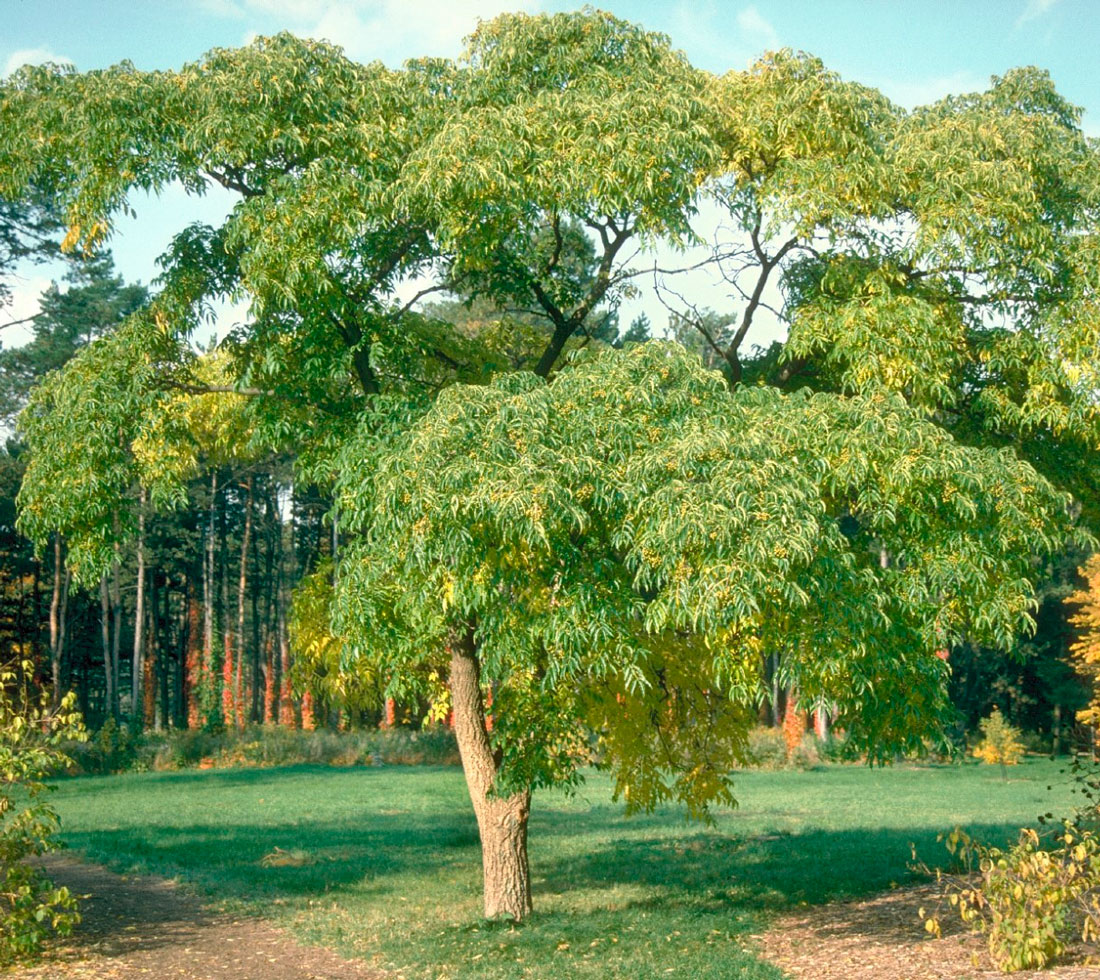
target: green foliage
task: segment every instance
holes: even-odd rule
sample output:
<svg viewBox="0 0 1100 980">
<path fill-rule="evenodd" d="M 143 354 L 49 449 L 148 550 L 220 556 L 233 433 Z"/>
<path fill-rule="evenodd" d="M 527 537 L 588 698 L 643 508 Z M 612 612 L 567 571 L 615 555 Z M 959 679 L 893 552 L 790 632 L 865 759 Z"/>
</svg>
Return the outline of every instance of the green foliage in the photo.
<svg viewBox="0 0 1100 980">
<path fill-rule="evenodd" d="M 111 334 L 83 347 L 62 370 L 49 375 L 33 392 L 27 407 L 20 416 L 20 430 L 32 452 L 18 498 L 20 530 L 42 548 L 57 531 L 70 542 L 68 562 L 78 583 L 94 584 L 116 558 L 115 545 L 131 535 L 135 521 L 132 492 L 138 481 L 138 468 L 130 448 L 138 433 L 143 412 L 156 397 L 150 379 L 155 370 L 149 344 L 156 327 L 140 313 Z"/>
<path fill-rule="evenodd" d="M 66 745 L 65 750 L 69 758 L 69 770 L 92 774 L 105 774 L 124 771 L 139 766 L 142 740 L 140 734 L 132 732 L 128 724 L 119 724 L 114 718 L 108 718 L 100 728 L 89 738 Z"/>
<path fill-rule="evenodd" d="M 1017 764 L 1025 751 L 1021 740 L 1021 732 L 1007 721 L 996 706 L 990 716 L 980 721 L 979 726 L 983 737 L 981 741 L 974 749 L 974 755 L 988 764 L 1000 764 L 1003 775 L 1005 766 Z"/>
<path fill-rule="evenodd" d="M 345 641 L 332 633 L 333 569 L 330 561 L 321 563 L 317 570 L 303 579 L 295 591 L 288 623 L 289 642 L 294 655 L 291 680 L 295 690 L 322 693 L 325 702 L 356 711 L 377 707 L 383 703 L 382 685 L 377 674 L 368 669 L 355 673 L 344 671 Z"/>
<path fill-rule="evenodd" d="M 1012 454 L 963 447 L 896 399 L 881 394 L 849 398 L 727 386 L 678 345 L 656 343 L 579 357 L 549 385 L 532 375 L 512 375 L 482 387 L 451 387 L 407 433 L 382 446 L 366 428 L 347 456 L 338 504 L 346 527 L 362 535 L 346 549 L 338 581 L 337 610 L 346 670 L 377 670 L 397 697 L 429 694 L 424 678 L 444 672 L 447 642 L 457 623 L 475 631 L 484 683 L 493 687 L 494 740 L 510 785 L 568 783 L 589 749 L 577 736 L 577 718 L 591 717 L 601 733 L 603 756 L 620 773 L 619 792 L 640 809 L 674 798 L 701 809 L 711 799 L 730 799 L 727 773 L 743 755 L 743 738 L 760 692 L 763 655 L 784 650 L 785 683 L 836 704 L 854 747 L 888 758 L 896 748 L 917 747 L 943 707 L 944 664 L 933 653 L 967 632 L 1007 642 L 1026 621 L 1029 603 L 1028 556 L 1035 547 L 1055 547 L 1071 535 L 1066 499 Z M 885 569 L 879 560 L 881 547 L 897 558 Z"/>
<path fill-rule="evenodd" d="M 945 838 L 948 850 L 970 874 L 976 871 L 981 875 L 976 883 L 969 877 L 947 876 L 944 898 L 966 925 L 987 935 L 990 955 L 996 967 L 1005 971 L 1046 968 L 1066 953 L 1075 940 L 1090 944 L 1100 939 L 1100 842 L 1091 831 L 1080 832 L 1067 820 L 1048 848 L 1042 846 L 1036 830 L 1022 829 L 1018 843 L 1007 849 L 982 844 L 958 828 Z M 938 936 L 941 927 L 937 915 L 926 918 L 926 930 Z"/>
<path fill-rule="evenodd" d="M 76 901 L 66 888 L 55 888 L 40 870 L 27 864 L 25 859 L 57 848 L 58 815 L 43 796 L 49 788 L 44 781 L 50 774 L 70 763 L 61 746 L 64 739 L 84 738 L 79 714 L 74 709 L 74 695 L 65 697 L 57 710 L 50 710 L 48 695 L 32 695 L 29 674 L 33 669 L 32 663 L 25 662 L 0 668 L 0 966 L 33 955 L 50 932 L 66 935 L 79 920 Z"/>
</svg>

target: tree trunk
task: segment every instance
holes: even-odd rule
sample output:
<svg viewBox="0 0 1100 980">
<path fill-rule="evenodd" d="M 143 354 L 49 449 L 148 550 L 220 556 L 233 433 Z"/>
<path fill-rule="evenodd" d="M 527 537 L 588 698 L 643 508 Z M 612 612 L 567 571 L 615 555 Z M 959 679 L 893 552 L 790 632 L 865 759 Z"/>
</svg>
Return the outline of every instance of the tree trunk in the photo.
<svg viewBox="0 0 1100 980">
<path fill-rule="evenodd" d="M 249 475 L 247 482 L 247 493 L 244 528 L 242 534 L 238 583 L 236 634 L 236 655 L 234 687 L 235 722 L 238 729 L 242 728 L 244 723 L 244 698 L 242 668 L 245 645 L 244 639 L 247 590 L 247 575 L 252 522 L 253 492 L 253 476 Z"/>
<path fill-rule="evenodd" d="M 118 719 L 120 711 L 120 659 L 123 613 L 123 607 L 121 585 L 121 546 L 118 539 L 118 522 L 117 514 L 115 519 L 116 539 L 114 543 L 114 560 L 111 576 L 111 604 L 112 608 L 111 623 L 112 662 L 113 680 L 112 685 L 114 694 L 110 709 L 111 717 Z"/>
<path fill-rule="evenodd" d="M 184 695 L 181 699 L 181 708 L 186 720 L 186 728 L 198 729 L 203 722 L 200 701 L 204 681 L 207 650 L 207 637 L 205 625 L 208 621 L 205 617 L 208 610 L 205 600 L 206 594 L 206 563 L 203 559 L 204 602 L 200 605 L 193 581 L 189 580 L 185 600 L 187 615 L 187 649 L 182 675 Z"/>
<path fill-rule="evenodd" d="M 234 727 L 235 709 L 233 694 L 233 641 L 229 615 L 228 521 L 228 485 L 223 490 L 217 510 L 217 526 L 218 540 L 216 565 L 217 577 L 215 622 L 222 649 L 222 722 L 228 728 Z"/>
<path fill-rule="evenodd" d="M 296 721 L 290 682 L 290 658 L 286 612 L 289 598 L 288 567 L 294 569 L 294 526 L 287 529 L 279 521 L 279 546 L 277 570 L 276 601 L 276 637 L 277 649 L 276 672 L 277 722 L 287 727 L 295 727 Z M 290 548 L 286 549 L 286 540 L 289 536 Z"/>
<path fill-rule="evenodd" d="M 54 556 L 54 577 L 49 616 L 51 667 L 53 689 L 52 694 L 52 703 L 55 708 L 59 705 L 63 692 L 64 683 L 62 671 L 66 626 L 66 617 L 71 575 L 69 569 L 65 566 L 63 545 L 60 533 L 55 535 Z"/>
<path fill-rule="evenodd" d="M 112 654 L 111 607 L 108 577 L 106 573 L 101 577 L 100 586 L 101 624 L 101 633 L 104 661 L 105 683 L 105 701 L 104 708 L 105 718 L 114 716 L 115 692 L 114 686 L 115 674 L 112 663 Z"/>
<path fill-rule="evenodd" d="M 264 721 L 263 710 L 263 692 L 261 685 L 263 676 L 261 662 L 262 650 L 259 611 L 259 590 L 256 585 L 260 575 L 259 555 L 258 551 L 259 533 L 253 533 L 251 544 L 251 563 L 253 571 L 253 582 L 250 591 L 252 647 L 251 666 L 251 694 L 250 721 L 256 725 Z M 250 506 L 250 517 L 255 508 L 254 498 Z"/>
<path fill-rule="evenodd" d="M 211 474 L 211 496 L 207 526 L 203 570 L 203 654 L 202 677 L 214 685 L 215 583 L 215 559 L 218 477 L 216 469 Z M 203 705 L 204 710 L 213 711 L 213 703 Z M 201 720 L 204 724 L 210 720 L 207 716 Z"/>
<path fill-rule="evenodd" d="M 144 697 L 145 683 L 145 579 L 146 575 L 145 562 L 145 520 L 146 492 L 143 487 L 140 492 L 138 516 L 138 529 L 136 545 L 136 588 L 131 683 L 131 714 L 134 722 L 143 726 L 145 722 Z"/>
<path fill-rule="evenodd" d="M 476 647 L 472 627 L 453 639 L 450 684 L 454 714 L 455 732 L 468 788 L 478 824 L 482 850 L 484 885 L 484 911 L 487 918 L 505 917 L 520 921 L 532 911 L 527 845 L 527 832 L 531 795 L 528 789 L 503 798 L 493 795 L 493 789 L 498 771 L 498 760 L 494 756 L 486 726 Z"/>
</svg>

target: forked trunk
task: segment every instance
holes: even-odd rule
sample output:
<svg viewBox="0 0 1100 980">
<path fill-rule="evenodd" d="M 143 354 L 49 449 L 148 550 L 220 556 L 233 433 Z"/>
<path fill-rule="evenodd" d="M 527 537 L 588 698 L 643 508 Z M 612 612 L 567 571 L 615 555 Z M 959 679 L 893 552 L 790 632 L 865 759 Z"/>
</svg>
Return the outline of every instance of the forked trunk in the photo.
<svg viewBox="0 0 1100 980">
<path fill-rule="evenodd" d="M 499 768 L 489 740 L 480 686 L 480 671 L 473 631 L 469 629 L 453 638 L 450 682 L 456 738 L 468 787 L 478 824 L 482 850 L 484 881 L 484 911 L 487 918 L 504 917 L 519 921 L 532 911 L 527 845 L 527 831 L 531 795 L 528 789 L 502 798 L 491 793 Z"/>
</svg>

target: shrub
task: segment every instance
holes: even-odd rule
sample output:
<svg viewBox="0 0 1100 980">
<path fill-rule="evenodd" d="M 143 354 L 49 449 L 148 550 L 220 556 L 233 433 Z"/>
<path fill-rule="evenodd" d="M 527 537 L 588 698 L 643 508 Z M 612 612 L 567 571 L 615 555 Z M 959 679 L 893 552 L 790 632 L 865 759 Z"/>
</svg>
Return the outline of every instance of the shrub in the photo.
<svg viewBox="0 0 1100 980">
<path fill-rule="evenodd" d="M 1007 778 L 1005 766 L 1017 764 L 1024 753 L 1020 731 L 1008 723 L 996 706 L 989 717 L 980 721 L 979 725 L 984 739 L 974 748 L 974 755 L 989 764 L 1000 764 L 1003 778 Z"/>
<path fill-rule="evenodd" d="M 54 836 L 59 827 L 59 818 L 43 797 L 48 789 L 44 778 L 71 762 L 61 747 L 64 739 L 79 740 L 85 736 L 71 695 L 62 700 L 58 710 L 50 710 L 46 696 L 32 696 L 29 687 L 34 665 L 26 661 L 15 667 L 0 668 L 0 965 L 32 956 L 51 930 L 66 935 L 79 919 L 74 898 L 66 888 L 55 888 L 41 870 L 28 865 L 24 859 L 58 848 Z"/>
<path fill-rule="evenodd" d="M 759 726 L 751 729 L 746 739 L 747 753 L 745 761 L 747 765 L 767 769 L 776 769 L 791 766 L 801 768 L 809 768 L 820 763 L 822 742 L 810 733 L 804 733 L 792 749 L 788 744 L 787 733 L 781 728 Z"/>
<path fill-rule="evenodd" d="M 753 766 L 768 769 L 783 768 L 787 763 L 787 750 L 786 741 L 782 729 L 769 727 L 755 727 L 749 731 L 747 739 L 748 756 L 746 761 Z"/>
<path fill-rule="evenodd" d="M 1090 944 L 1100 938 L 1100 842 L 1089 830 L 1079 834 L 1070 821 L 1065 821 L 1052 849 L 1043 849 L 1038 831 L 1022 829 L 1018 843 L 1007 850 L 984 845 L 957 828 L 946 839 L 947 847 L 970 876 L 937 875 L 945 884 L 944 899 L 968 927 L 987 934 L 990 955 L 997 968 L 1008 971 L 1046 967 L 1065 953 L 1075 939 Z M 921 910 L 928 932 L 940 935 L 939 915 L 926 916 Z M 975 881 L 971 874 L 976 868 L 981 876 Z"/>
<path fill-rule="evenodd" d="M 852 749 L 848 742 L 846 734 L 834 731 L 829 733 L 824 739 L 819 738 L 815 741 L 817 753 L 822 760 L 833 763 L 852 761 L 854 754 Z"/>
</svg>

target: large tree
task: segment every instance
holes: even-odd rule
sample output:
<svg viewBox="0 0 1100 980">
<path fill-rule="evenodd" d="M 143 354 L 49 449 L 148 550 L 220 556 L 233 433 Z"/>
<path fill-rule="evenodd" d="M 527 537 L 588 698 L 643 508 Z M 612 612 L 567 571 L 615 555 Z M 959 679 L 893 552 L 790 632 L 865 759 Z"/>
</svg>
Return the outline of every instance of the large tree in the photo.
<svg viewBox="0 0 1100 980">
<path fill-rule="evenodd" d="M 107 237 L 130 192 L 179 182 L 197 194 L 214 181 L 241 195 L 223 226 L 185 228 L 164 257 L 163 287 L 147 313 L 56 382 L 51 404 L 95 417 L 91 380 L 102 369 L 132 394 L 112 405 L 112 435 L 138 432 L 168 383 L 191 392 L 212 391 L 180 343 L 216 295 L 248 295 L 252 317 L 226 344 L 233 387 L 247 395 L 255 434 L 301 441 L 303 472 L 340 487 L 339 522 L 360 537 L 342 550 L 334 588 L 342 632 L 337 669 L 385 668 L 391 693 L 447 682 L 486 857 L 486 912 L 521 917 L 527 910 L 525 831 L 529 788 L 574 777 L 581 717 L 605 733 L 604 758 L 620 766 L 620 790 L 643 807 L 672 793 L 698 809 L 729 792 L 720 768 L 735 754 L 737 726 L 759 691 L 760 656 L 778 646 L 791 683 L 837 700 L 876 751 L 912 740 L 941 704 L 942 670 L 933 652 L 965 629 L 1006 641 L 1028 612 L 1027 553 L 1066 539 L 1068 503 L 1006 446 L 1011 444 L 1088 505 L 1088 472 L 1059 469 L 1071 457 L 1088 467 L 1099 430 L 1097 345 L 1098 155 L 1042 72 L 1013 71 L 983 92 L 906 114 L 873 90 L 842 81 L 811 57 L 780 53 L 719 79 L 694 69 L 666 40 L 602 13 L 504 16 L 479 27 L 461 59 L 359 66 L 330 46 L 279 35 L 166 73 L 25 68 L 0 89 L 0 194 L 45 186 L 67 202 L 71 247 Z M 718 337 L 700 318 L 702 337 L 726 368 L 723 384 L 664 346 L 561 365 L 644 271 L 635 246 L 698 242 L 692 221 L 705 194 L 729 210 L 737 232 L 716 246 L 739 308 Z M 110 563 L 117 486 L 75 465 L 61 506 L 41 480 L 40 534 L 53 507 L 79 524 L 78 501 L 89 509 L 87 561 Z M 466 331 L 417 312 L 405 285 L 425 283 L 518 314 L 492 331 Z M 789 324 L 788 342 L 748 369 L 744 348 L 766 306 Z M 96 456 L 118 482 L 133 475 L 112 443 Z M 534 372 L 481 388 L 447 386 L 485 381 L 520 362 Z M 823 389 L 817 397 L 781 392 L 807 382 Z M 522 345 L 495 342 L 510 329 L 525 331 Z M 711 718 L 726 740 L 705 736 Z"/>
</svg>

